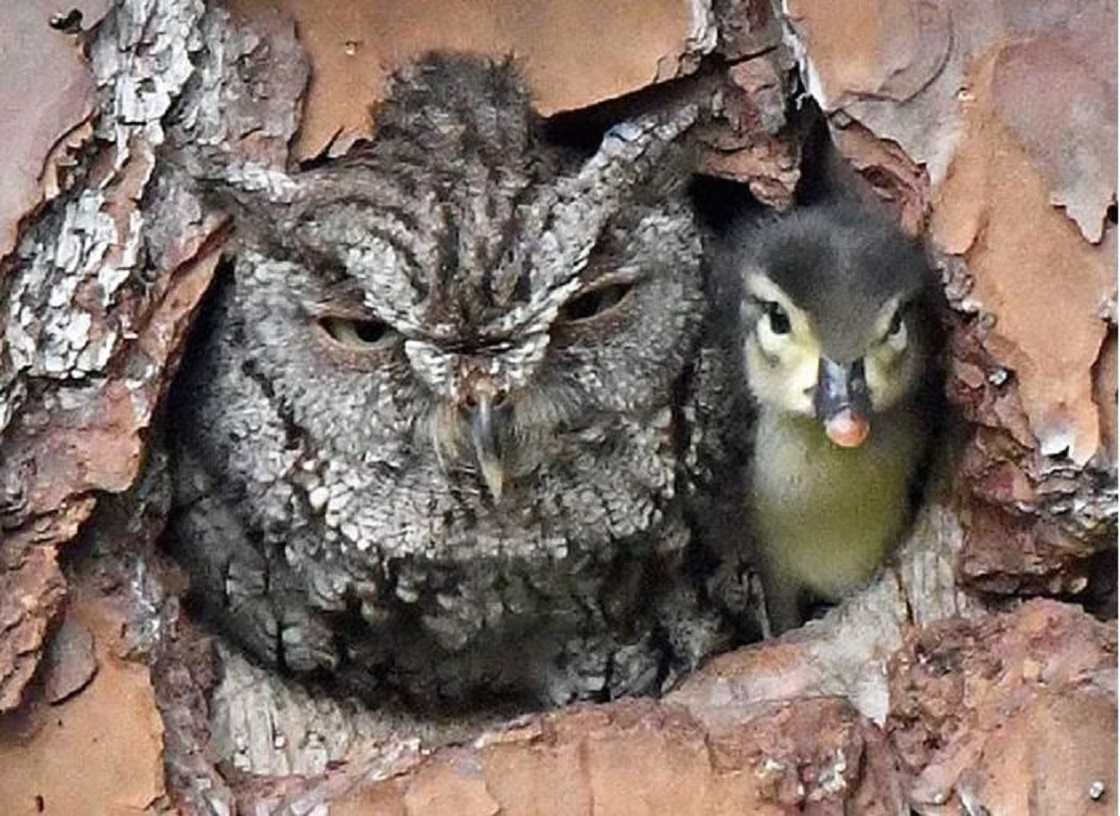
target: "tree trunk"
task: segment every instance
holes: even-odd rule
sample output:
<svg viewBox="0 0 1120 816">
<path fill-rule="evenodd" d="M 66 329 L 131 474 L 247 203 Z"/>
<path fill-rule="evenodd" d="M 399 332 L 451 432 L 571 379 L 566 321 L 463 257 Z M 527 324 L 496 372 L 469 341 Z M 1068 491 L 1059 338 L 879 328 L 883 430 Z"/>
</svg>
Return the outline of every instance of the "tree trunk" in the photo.
<svg viewBox="0 0 1120 816">
<path fill-rule="evenodd" d="M 589 0 L 551 0 L 529 15 L 513 0 L 470 6 L 361 0 L 301 4 L 291 0 L 82 0 L 66 15 L 37 0 L 14 0 L 0 12 L 0 130 L 7 146 L 0 191 L 0 811 L 14 813 L 313 813 L 512 813 L 1058 813 L 1104 813 L 1115 807 L 1116 725 L 1116 10 L 1109 2 L 994 3 L 964 0 L 785 1 L 777 13 L 763 0 L 629 0 L 607 11 Z M 492 716 L 433 723 L 324 697 L 252 665 L 180 609 L 184 578 L 157 546 L 169 505 L 159 408 L 229 230 L 194 195 L 188 171 L 206 150 L 276 169 L 339 153 L 374 131 L 369 109 L 382 91 L 386 66 L 433 47 L 519 55 L 542 114 L 580 122 L 632 112 L 664 92 L 696 98 L 706 108 L 697 171 L 742 183 L 765 205 L 788 209 L 813 142 L 806 102 L 815 101 L 836 151 L 834 171 L 926 239 L 948 297 L 948 393 L 953 415 L 927 502 L 895 561 L 870 588 L 800 631 L 718 657 L 662 699 L 576 707 L 505 722 Z"/>
</svg>

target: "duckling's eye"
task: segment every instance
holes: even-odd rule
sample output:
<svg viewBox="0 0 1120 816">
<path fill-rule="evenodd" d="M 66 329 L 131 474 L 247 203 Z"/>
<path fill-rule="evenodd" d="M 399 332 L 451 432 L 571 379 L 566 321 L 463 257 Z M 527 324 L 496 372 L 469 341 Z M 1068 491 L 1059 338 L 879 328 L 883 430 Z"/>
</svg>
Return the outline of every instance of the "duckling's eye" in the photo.
<svg viewBox="0 0 1120 816">
<path fill-rule="evenodd" d="M 790 333 L 791 329 L 791 324 L 789 316 L 781 306 L 776 302 L 768 301 L 763 304 L 764 312 L 769 322 L 771 331 L 777 335 L 785 335 Z"/>
<path fill-rule="evenodd" d="M 351 349 L 362 351 L 376 350 L 386 348 L 396 340 L 397 334 L 388 323 L 375 318 L 357 319 L 334 316 L 319 318 L 318 324 L 332 340 Z"/>
<path fill-rule="evenodd" d="M 891 338 L 897 337 L 901 333 L 903 326 L 901 310 L 894 313 L 890 322 L 886 337 Z"/>
<path fill-rule="evenodd" d="M 901 308 L 893 313 L 885 333 L 879 342 L 892 349 L 896 352 L 902 352 L 908 345 L 907 327 L 904 318 L 903 311 Z"/>
</svg>

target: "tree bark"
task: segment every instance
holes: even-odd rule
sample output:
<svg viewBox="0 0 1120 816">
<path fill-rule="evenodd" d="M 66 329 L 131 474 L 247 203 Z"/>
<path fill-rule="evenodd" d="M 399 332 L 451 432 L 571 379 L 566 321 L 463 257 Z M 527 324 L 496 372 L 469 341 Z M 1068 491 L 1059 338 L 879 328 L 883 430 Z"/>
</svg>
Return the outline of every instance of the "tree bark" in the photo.
<svg viewBox="0 0 1120 816">
<path fill-rule="evenodd" d="M 246 813 L 377 813 L 789 813 L 1085 813 L 1114 806 L 1116 728 L 1116 14 L 1110 3 L 878 0 L 874 3 L 731 0 L 621 4 L 615 20 L 586 0 L 553 0 L 544 37 L 538 21 L 438 10 L 419 4 L 242 0 L 86 0 L 55 19 L 40 1 L 19 0 L 0 12 L 0 66 L 9 81 L 0 89 L 1 131 L 11 149 L 0 178 L 0 812 Z M 282 682 L 216 641 L 179 607 L 184 578 L 157 546 L 169 504 L 158 412 L 194 317 L 218 264 L 227 226 L 197 200 L 189 170 L 209 151 L 276 170 L 332 154 L 369 135 L 384 60 L 445 46 L 527 54 L 542 113 L 587 120 L 637 109 L 661 92 L 696 97 L 710 113 L 699 137 L 698 171 L 744 184 L 764 205 L 792 207 L 811 133 L 801 112 L 813 97 L 850 183 L 925 236 L 948 298 L 948 393 L 954 414 L 927 503 L 897 559 L 871 588 L 798 632 L 717 658 L 663 699 L 587 706 L 509 721 L 496 714 L 437 723 L 366 709 Z M 83 774 L 82 790 L 67 788 L 75 761 Z"/>
</svg>

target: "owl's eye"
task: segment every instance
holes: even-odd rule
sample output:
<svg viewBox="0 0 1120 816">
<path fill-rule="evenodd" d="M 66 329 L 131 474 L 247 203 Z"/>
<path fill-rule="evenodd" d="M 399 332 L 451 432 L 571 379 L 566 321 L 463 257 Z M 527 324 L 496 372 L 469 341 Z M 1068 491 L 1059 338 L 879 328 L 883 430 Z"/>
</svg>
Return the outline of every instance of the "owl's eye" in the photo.
<svg viewBox="0 0 1120 816">
<path fill-rule="evenodd" d="M 785 335 L 790 333 L 792 327 L 789 316 L 785 311 L 777 302 L 768 301 L 763 304 L 764 311 L 769 323 L 771 331 L 777 335 Z"/>
<path fill-rule="evenodd" d="M 615 282 L 585 292 L 567 302 L 560 310 L 559 314 L 560 318 L 568 322 L 573 322 L 590 319 L 608 312 L 620 304 L 632 290 L 635 285 L 631 282 Z"/>
<path fill-rule="evenodd" d="M 396 339 L 396 333 L 389 324 L 377 319 L 357 319 L 334 316 L 321 317 L 318 322 L 320 326 L 332 340 L 351 349 L 362 350 L 374 350 L 386 348 Z"/>
</svg>

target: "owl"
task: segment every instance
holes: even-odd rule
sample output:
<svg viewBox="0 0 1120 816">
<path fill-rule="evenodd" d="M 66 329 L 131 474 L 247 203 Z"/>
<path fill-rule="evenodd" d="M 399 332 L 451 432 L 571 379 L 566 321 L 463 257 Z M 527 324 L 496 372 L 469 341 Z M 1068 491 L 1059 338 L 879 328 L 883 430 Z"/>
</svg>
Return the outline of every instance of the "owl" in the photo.
<svg viewBox="0 0 1120 816">
<path fill-rule="evenodd" d="M 686 575 L 690 537 L 682 503 L 692 431 L 690 382 L 705 319 L 700 240 L 686 197 L 687 168 L 677 143 L 696 115 L 686 107 L 615 125 L 592 154 L 552 143 L 513 65 L 436 53 L 398 73 L 377 116 L 377 137 L 340 159 L 292 175 L 227 171 L 210 196 L 231 212 L 237 231 L 228 266 L 212 292 L 173 390 L 167 425 L 173 459 L 175 506 L 167 540 L 190 574 L 192 603 L 205 616 L 263 662 L 302 677 L 326 677 L 369 700 L 442 705 L 500 698 L 552 703 L 651 692 L 716 645 L 720 628 Z"/>
</svg>

